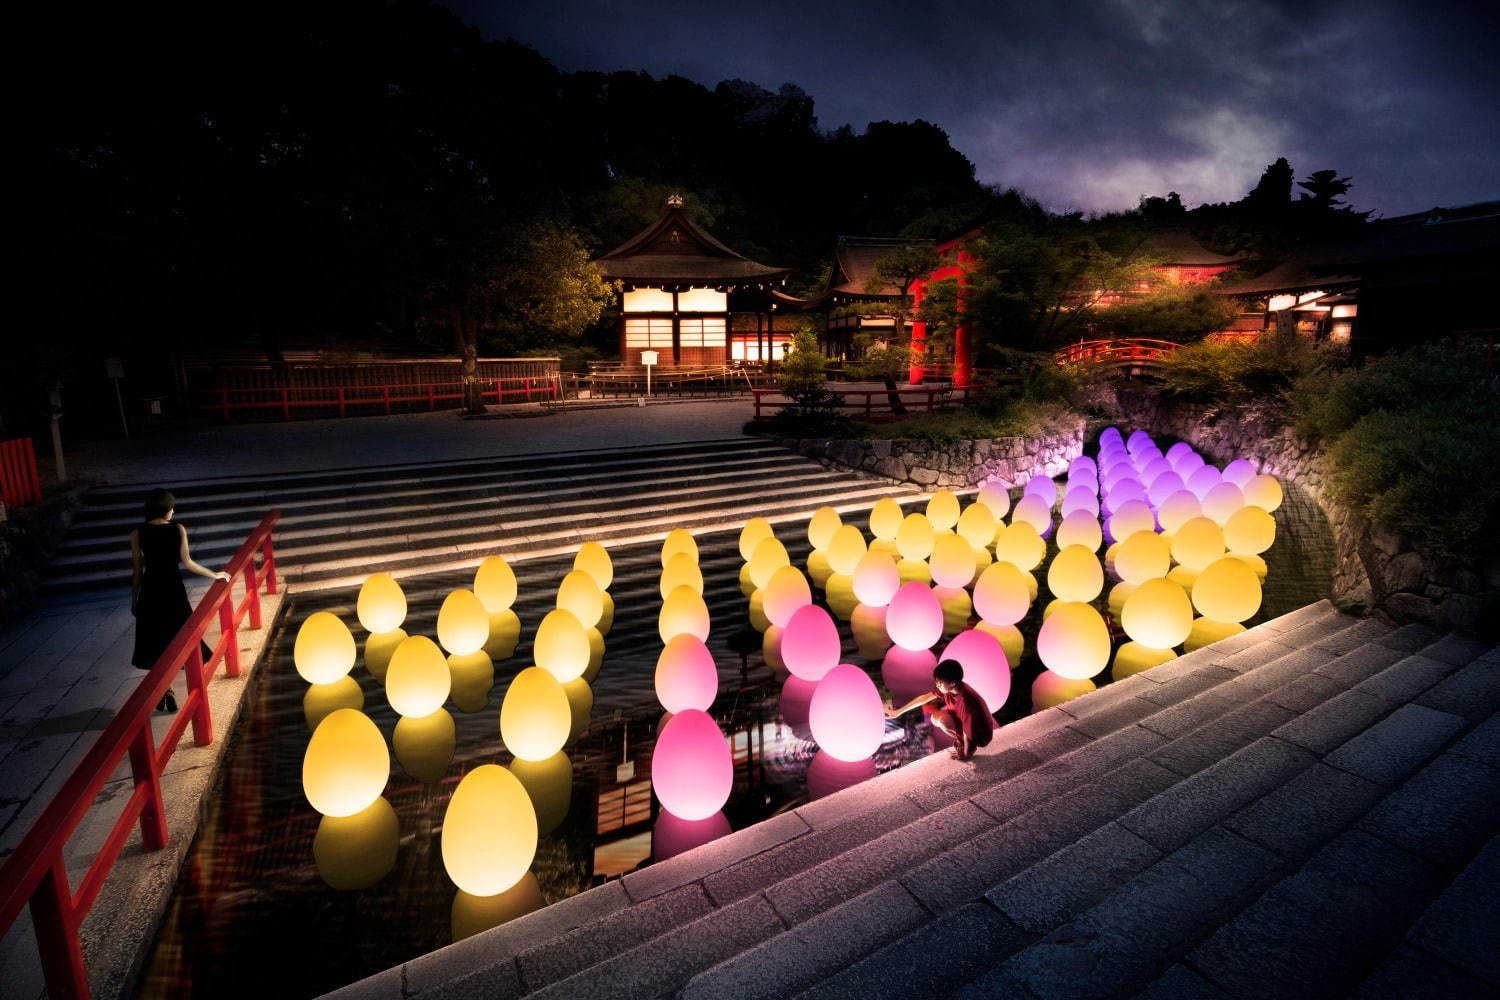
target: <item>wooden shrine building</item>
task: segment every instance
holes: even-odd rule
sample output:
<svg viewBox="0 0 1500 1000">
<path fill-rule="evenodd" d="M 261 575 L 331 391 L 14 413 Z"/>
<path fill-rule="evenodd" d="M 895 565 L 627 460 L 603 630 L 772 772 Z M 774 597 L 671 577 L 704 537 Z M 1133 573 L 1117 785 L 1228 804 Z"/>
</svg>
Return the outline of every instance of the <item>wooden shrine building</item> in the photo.
<svg viewBox="0 0 1500 1000">
<path fill-rule="evenodd" d="M 620 283 L 619 318 L 620 356 L 625 365 L 640 364 L 642 351 L 656 351 L 659 364 L 680 366 L 719 365 L 737 361 L 779 359 L 790 339 L 786 331 L 777 332 L 774 316 L 789 269 L 757 263 L 732 250 L 694 222 L 685 212 L 681 195 L 670 196 L 660 217 L 632 238 L 594 261 L 604 279 Z M 757 320 L 752 328 L 748 321 L 750 314 Z"/>
</svg>

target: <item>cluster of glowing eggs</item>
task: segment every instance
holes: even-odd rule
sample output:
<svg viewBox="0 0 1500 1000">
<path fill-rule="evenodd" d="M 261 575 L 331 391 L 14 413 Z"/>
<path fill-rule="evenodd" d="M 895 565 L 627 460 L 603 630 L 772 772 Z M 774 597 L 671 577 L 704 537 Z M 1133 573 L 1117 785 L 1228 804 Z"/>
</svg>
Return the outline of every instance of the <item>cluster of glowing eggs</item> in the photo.
<svg viewBox="0 0 1500 1000">
<path fill-rule="evenodd" d="M 583 544 L 575 555 L 572 570 L 588 573 L 601 591 L 607 591 L 612 584 L 613 576 L 613 565 L 612 560 L 604 546 L 597 542 L 590 541 Z"/>
<path fill-rule="evenodd" d="M 931 555 L 935 541 L 935 532 L 931 523 L 923 514 L 913 513 L 904 518 L 894 540 L 902 560 L 925 560 Z"/>
<path fill-rule="evenodd" d="M 854 571 L 851 584 L 855 596 L 861 604 L 871 607 L 885 607 L 900 587 L 901 581 L 896 562 L 886 554 L 871 548 L 861 559 Z"/>
<path fill-rule="evenodd" d="M 424 717 L 441 708 L 451 692 L 452 677 L 447 660 L 438 646 L 425 636 L 416 635 L 404 640 L 392 655 L 385 679 L 386 696 L 392 708 L 399 714 L 406 717 Z"/>
<path fill-rule="evenodd" d="M 441 837 L 441 856 L 450 879 L 463 891 L 475 896 L 492 896 L 510 889 L 526 875 L 535 857 L 538 835 L 536 814 L 524 785 L 505 768 L 494 764 L 484 764 L 467 773 L 452 794 L 444 816 Z"/>
<path fill-rule="evenodd" d="M 679 586 L 668 594 L 659 613 L 658 625 L 660 638 L 664 643 L 679 634 L 691 634 L 704 641 L 708 638 L 710 627 L 709 612 L 701 594 L 687 586 Z"/>
<path fill-rule="evenodd" d="M 458 589 L 448 594 L 440 607 L 437 619 L 437 635 L 439 643 L 450 653 L 461 655 L 471 654 L 482 649 L 489 637 L 490 631 L 489 613 L 481 601 L 471 590 Z"/>
<path fill-rule="evenodd" d="M 356 709 L 345 708 L 334 711 L 322 720 L 310 739 L 304 757 L 302 772 L 302 786 L 308 802 L 322 815 L 338 817 L 351 816 L 366 809 L 381 796 L 390 775 L 390 757 L 383 737 L 373 721 Z"/>
<path fill-rule="evenodd" d="M 973 580 L 976 569 L 976 558 L 973 546 L 962 535 L 945 533 L 936 537 L 930 560 L 930 570 L 933 581 L 939 586 L 947 588 L 964 588 Z"/>
<path fill-rule="evenodd" d="M 829 565 L 834 573 L 846 575 L 852 574 L 867 550 L 865 539 L 856 525 L 841 525 L 834 533 L 827 549 Z"/>
<path fill-rule="evenodd" d="M 1078 602 L 1088 602 L 1096 599 L 1103 589 L 1104 579 L 1103 569 L 1098 558 L 1092 550 L 1082 545 L 1070 545 L 1061 549 L 1051 562 L 1047 572 L 1048 588 L 1054 596 L 1065 601 Z"/>
<path fill-rule="evenodd" d="M 818 681 L 839 662 L 841 644 L 836 624 L 825 609 L 817 605 L 810 604 L 796 610 L 781 633 L 780 655 L 790 673 L 806 681 Z"/>
<path fill-rule="evenodd" d="M 592 575 L 580 570 L 574 570 L 565 575 L 559 585 L 556 602 L 557 607 L 571 612 L 585 629 L 596 627 L 604 613 L 604 599 L 603 592 Z"/>
<path fill-rule="evenodd" d="M 517 596 L 518 586 L 514 572 L 504 560 L 498 557 L 489 557 L 483 561 L 476 571 L 473 592 L 490 615 L 510 610 Z"/>
<path fill-rule="evenodd" d="M 663 599 L 679 586 L 687 586 L 701 594 L 704 588 L 704 579 L 697 560 L 684 551 L 673 555 L 662 569 L 659 580 L 659 593 Z M 564 606 L 559 599 L 559 607 Z"/>
<path fill-rule="evenodd" d="M 555 609 L 546 615 L 538 626 L 533 642 L 533 656 L 537 665 L 551 672 L 558 681 L 565 683 L 583 675 L 589 665 L 591 654 L 589 635 L 575 615 L 563 609 Z"/>
<path fill-rule="evenodd" d="M 839 760 L 852 762 L 871 757 L 879 746 L 884 733 L 884 709 L 880 694 L 867 674 L 859 667 L 849 664 L 838 664 L 817 682 L 809 708 L 809 726 L 814 739 L 822 750 Z"/>
<path fill-rule="evenodd" d="M 361 586 L 356 602 L 356 615 L 362 626 L 372 634 L 387 633 L 399 628 L 406 618 L 407 602 L 403 590 L 394 578 L 384 573 L 376 573 L 367 578 Z"/>
<path fill-rule="evenodd" d="M 1020 569 L 1030 571 L 1040 565 L 1046 554 L 1046 543 L 1033 525 L 1025 521 L 1016 521 L 997 532 L 994 548 L 995 561 L 1008 562 Z"/>
<path fill-rule="evenodd" d="M 819 508 L 809 520 L 807 528 L 807 538 L 814 549 L 828 549 L 835 533 L 844 523 L 835 509 L 827 505 Z"/>
<path fill-rule="evenodd" d="M 655 691 L 660 704 L 670 713 L 676 713 L 689 709 L 708 710 L 717 695 L 718 683 L 717 669 L 712 655 L 702 640 L 691 634 L 679 634 L 669 639 L 658 657 L 655 674 Z"/>
<path fill-rule="evenodd" d="M 1119 616 L 1121 627 L 1132 640 L 1152 649 L 1167 649 L 1181 644 L 1186 638 L 1192 626 L 1193 606 L 1186 592 L 1174 582 L 1164 578 L 1148 579 L 1137 585 L 1125 600 Z"/>
<path fill-rule="evenodd" d="M 517 674 L 508 688 L 501 706 L 499 723 L 502 741 L 514 756 L 525 760 L 541 761 L 557 753 L 565 744 L 572 728 L 572 710 L 562 685 L 551 673 L 540 667 L 528 667 Z"/>
<path fill-rule="evenodd" d="M 943 609 L 940 600 L 927 585 L 917 581 L 902 584 L 887 606 L 886 623 L 887 633 L 896 645 L 911 651 L 930 649 L 942 636 L 944 625 Z"/>
<path fill-rule="evenodd" d="M 661 561 L 664 567 L 671 557 L 680 552 L 689 554 L 696 561 L 698 557 L 698 547 L 691 533 L 685 529 L 679 528 L 669 532 L 663 542 L 661 550 Z"/>
<path fill-rule="evenodd" d="M 925 512 L 928 520 L 937 531 L 952 530 L 957 524 L 961 515 L 959 502 L 955 494 L 945 489 L 935 492 L 927 503 Z"/>
<path fill-rule="evenodd" d="M 746 522 L 739 535 L 738 546 L 743 561 L 747 562 L 751 559 L 758 544 L 765 539 L 774 537 L 774 532 L 769 522 L 763 518 L 755 517 Z"/>
<path fill-rule="evenodd" d="M 998 625 L 1014 625 L 1024 617 L 1030 608 L 1032 598 L 1028 576 L 1011 563 L 998 561 L 985 569 L 975 584 L 972 598 L 975 611 L 986 621 Z"/>
<path fill-rule="evenodd" d="M 1078 680 L 1093 678 L 1108 665 L 1111 648 L 1108 627 L 1099 613 L 1091 605 L 1080 602 L 1062 602 L 1054 605 L 1052 612 L 1043 622 L 1037 637 L 1037 654 L 1047 669 L 1063 677 Z"/>
<path fill-rule="evenodd" d="M 992 713 L 999 711 L 1009 697 L 1011 686 L 1011 669 L 1001 642 L 994 636 L 982 630 L 968 630 L 960 633 L 951 640 L 940 655 L 939 660 L 955 660 L 963 666 L 964 681 L 978 693 Z"/>
<path fill-rule="evenodd" d="M 700 710 L 688 709 L 671 716 L 658 737 L 651 762 L 651 779 L 653 788 L 663 808 L 682 819 L 702 820 L 723 809 L 733 785 L 733 762 L 729 744 L 712 717 Z"/>
<path fill-rule="evenodd" d="M 1259 610 L 1263 591 L 1256 571 L 1243 561 L 1228 556 L 1215 561 L 1201 572 L 1192 586 L 1191 603 L 1205 618 L 1228 623 L 1242 622 L 1251 617 Z"/>
<path fill-rule="evenodd" d="M 296 671 L 310 684 L 331 684 L 348 675 L 357 657 L 357 650 L 352 633 L 337 615 L 327 611 L 310 614 L 300 626 L 294 643 L 293 658 Z"/>
</svg>

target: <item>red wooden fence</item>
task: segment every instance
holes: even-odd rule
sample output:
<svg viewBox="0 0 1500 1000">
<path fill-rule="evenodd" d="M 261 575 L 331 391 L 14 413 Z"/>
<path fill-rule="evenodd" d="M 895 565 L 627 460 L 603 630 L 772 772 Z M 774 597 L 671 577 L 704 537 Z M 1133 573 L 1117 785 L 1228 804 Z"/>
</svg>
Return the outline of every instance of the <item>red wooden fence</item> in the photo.
<svg viewBox="0 0 1500 1000">
<path fill-rule="evenodd" d="M 223 387 L 199 390 L 201 406 L 220 412 L 226 422 L 232 421 L 234 411 L 279 410 L 282 420 L 293 420 L 294 410 L 319 407 L 344 418 L 353 407 L 379 407 L 387 414 L 394 413 L 393 405 L 422 404 L 430 411 L 463 399 L 463 383 L 459 381 L 442 382 L 377 385 L 346 385 L 263 388 Z M 525 377 L 481 379 L 481 398 L 488 403 L 526 402 L 557 399 L 560 393 L 558 375 Z"/>
<path fill-rule="evenodd" d="M 32 438 L 18 438 L 0 442 L 0 501 L 8 508 L 41 501 L 41 490 Z"/>
<path fill-rule="evenodd" d="M 241 675 L 237 629 L 247 614 L 251 628 L 262 628 L 260 589 L 271 595 L 278 591 L 272 535 L 281 511 L 273 510 L 260 522 L 226 566 L 230 581 L 214 581 L 195 611 L 0 868 L 0 935 L 7 932 L 28 902 L 49 995 L 88 1000 L 89 986 L 78 932 L 138 820 L 145 851 L 164 848 L 169 836 L 160 778 L 188 725 L 192 726 L 195 746 L 211 744 L 214 732 L 207 687 L 221 662 L 228 677 Z M 100 791 L 128 752 L 135 787 L 76 891 L 71 888 L 64 852 L 71 836 L 94 803 Z M 185 672 L 188 694 L 158 747 L 155 743 L 152 722 L 154 709 L 179 673 Z M 216 619 L 222 632 L 207 661 L 203 659 L 200 642 Z M 235 604 L 233 586 L 243 580 L 243 599 Z"/>
</svg>

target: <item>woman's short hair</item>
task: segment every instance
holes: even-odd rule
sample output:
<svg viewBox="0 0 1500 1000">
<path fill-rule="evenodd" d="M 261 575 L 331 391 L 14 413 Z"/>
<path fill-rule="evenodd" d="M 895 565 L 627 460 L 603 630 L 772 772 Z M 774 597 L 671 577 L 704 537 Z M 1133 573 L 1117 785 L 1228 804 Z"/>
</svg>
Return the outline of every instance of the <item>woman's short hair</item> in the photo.
<svg viewBox="0 0 1500 1000">
<path fill-rule="evenodd" d="M 964 674 L 963 667 L 959 661 L 951 659 L 945 659 L 938 663 L 933 670 L 933 679 L 947 681 L 955 684 L 962 682 Z"/>
<path fill-rule="evenodd" d="M 146 522 L 164 517 L 175 508 L 175 497 L 169 490 L 157 488 L 150 491 L 146 496 L 143 503 L 143 517 Z"/>
</svg>

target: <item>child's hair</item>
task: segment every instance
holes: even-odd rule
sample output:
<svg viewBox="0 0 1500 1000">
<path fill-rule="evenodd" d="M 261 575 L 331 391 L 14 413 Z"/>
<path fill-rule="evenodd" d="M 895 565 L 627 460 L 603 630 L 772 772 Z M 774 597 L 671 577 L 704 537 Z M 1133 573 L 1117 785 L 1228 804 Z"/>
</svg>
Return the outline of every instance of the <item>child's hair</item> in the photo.
<svg viewBox="0 0 1500 1000">
<path fill-rule="evenodd" d="M 169 490 L 158 488 L 150 491 L 146 496 L 143 503 L 143 519 L 148 522 L 157 518 L 162 518 L 175 508 L 175 497 Z"/>
<path fill-rule="evenodd" d="M 962 665 L 958 660 L 946 659 L 939 662 L 933 670 L 934 680 L 942 680 L 957 684 L 962 682 L 964 674 Z"/>
</svg>

